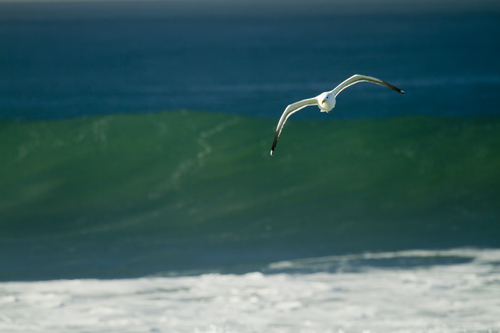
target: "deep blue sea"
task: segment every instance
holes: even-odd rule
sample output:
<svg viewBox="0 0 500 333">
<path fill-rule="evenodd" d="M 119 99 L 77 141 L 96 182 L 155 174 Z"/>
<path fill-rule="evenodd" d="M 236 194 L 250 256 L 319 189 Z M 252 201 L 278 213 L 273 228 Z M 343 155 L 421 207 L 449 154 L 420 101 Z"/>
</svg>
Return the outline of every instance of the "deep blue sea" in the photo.
<svg viewBox="0 0 500 333">
<path fill-rule="evenodd" d="M 5 332 L 473 332 L 500 332 L 500 60 L 500 10 L 444 6 L 412 10 L 406 2 L 393 10 L 362 2 L 319 10 L 293 2 L 281 13 L 282 2 L 235 8 L 222 1 L 211 7 L 209 2 L 150 2 L 0 3 L 0 331 Z M 273 157 L 269 153 L 278 119 L 287 105 L 331 89 L 355 73 L 374 76 L 405 90 L 406 96 L 375 84 L 361 83 L 340 92 L 335 109 L 326 115 L 313 106 L 294 114 L 286 124 Z"/>
<path fill-rule="evenodd" d="M 176 109 L 190 109 L 277 119 L 288 104 L 331 89 L 348 77 L 356 73 L 378 77 L 408 92 L 404 99 L 394 95 L 392 91 L 366 84 L 353 87 L 339 95 L 339 106 L 330 117 L 341 118 L 380 117 L 422 114 L 427 115 L 486 115 L 499 114 L 500 67 L 498 60 L 500 49 L 499 13 L 431 13 L 358 14 L 318 16 L 211 17 L 163 18 L 25 19 L 1 20 L 0 26 L 0 117 L 22 119 L 54 119 L 96 114 L 136 113 Z M 320 114 L 309 110 L 296 115 L 300 118 L 317 118 Z"/>
</svg>

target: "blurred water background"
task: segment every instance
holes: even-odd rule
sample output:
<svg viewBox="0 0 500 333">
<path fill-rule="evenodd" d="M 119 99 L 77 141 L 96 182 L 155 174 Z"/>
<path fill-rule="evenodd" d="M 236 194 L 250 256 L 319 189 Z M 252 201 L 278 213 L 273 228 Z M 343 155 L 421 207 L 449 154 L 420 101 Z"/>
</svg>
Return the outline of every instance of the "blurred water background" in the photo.
<svg viewBox="0 0 500 333">
<path fill-rule="evenodd" d="M 2 331 L 239 332 L 498 332 L 500 245 L 500 10 L 495 2 L 358 2 L 226 2 L 222 1 L 84 2 L 0 2 L 0 281 L 0 327 Z M 354 73 L 376 76 L 406 91 L 404 96 L 378 85 L 358 84 L 340 93 L 334 113 L 322 114 L 310 107 L 290 117 L 273 157 L 268 156 L 276 124 L 286 105 L 330 89 Z"/>
</svg>

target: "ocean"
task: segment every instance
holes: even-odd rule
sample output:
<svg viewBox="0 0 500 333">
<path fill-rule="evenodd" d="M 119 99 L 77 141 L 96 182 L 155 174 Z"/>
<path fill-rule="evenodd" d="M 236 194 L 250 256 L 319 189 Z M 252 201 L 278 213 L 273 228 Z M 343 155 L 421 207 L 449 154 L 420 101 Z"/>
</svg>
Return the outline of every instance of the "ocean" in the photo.
<svg viewBox="0 0 500 333">
<path fill-rule="evenodd" d="M 280 13 L 275 5 L 269 12 L 204 5 L 190 12 L 187 4 L 155 2 L 135 6 L 133 2 L 0 3 L 0 332 L 500 332 L 500 77 L 500 11 L 496 10 L 411 10 L 346 10 L 317 12 L 306 9 Z M 406 96 L 377 85 L 362 83 L 343 90 L 329 115 L 311 106 L 289 117 L 272 158 L 269 153 L 279 117 L 287 105 L 331 89 L 354 73 L 377 77 L 405 90 Z"/>
<path fill-rule="evenodd" d="M 128 17 L 64 19 L 64 15 L 50 19 L 9 16 L 0 21 L 0 117 L 22 119 L 63 118 L 95 114 L 134 113 L 178 109 L 210 111 L 278 119 L 286 105 L 331 89 L 355 73 L 373 76 L 389 82 L 408 92 L 407 96 L 395 96 L 392 91 L 368 84 L 354 86 L 339 95 L 339 107 L 327 118 L 322 118 L 311 110 L 295 114 L 294 118 L 313 118 L 317 119 L 402 116 L 418 114 L 433 115 L 457 115 L 498 114 L 498 90 L 500 86 L 500 72 L 497 57 L 500 47 L 498 13 L 473 12 L 469 13 L 391 13 L 348 15 L 250 16 L 138 18 Z M 21 7 L 19 11 L 27 13 L 29 8 Z"/>
<path fill-rule="evenodd" d="M 0 328 L 6 332 L 276 332 L 498 332 L 500 323 L 498 317 L 500 286 L 498 259 L 500 255 L 498 250 L 464 250 L 392 252 L 279 262 L 269 265 L 264 273 L 256 272 L 235 275 L 214 273 L 190 276 L 160 277 L 156 276 L 133 279 L 105 280 L 81 279 L 29 282 L 8 282 L 0 284 Z"/>
</svg>

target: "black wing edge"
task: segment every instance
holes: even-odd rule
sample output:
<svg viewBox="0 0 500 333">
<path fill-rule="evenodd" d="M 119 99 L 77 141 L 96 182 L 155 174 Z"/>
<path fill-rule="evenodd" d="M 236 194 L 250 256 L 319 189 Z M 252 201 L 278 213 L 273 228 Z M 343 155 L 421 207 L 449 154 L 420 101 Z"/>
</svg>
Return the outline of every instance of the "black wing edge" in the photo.
<svg viewBox="0 0 500 333">
<path fill-rule="evenodd" d="M 397 92 L 402 93 L 400 94 L 404 94 L 406 93 L 402 90 L 384 81 L 383 81 L 387 86 L 388 87 Z"/>
<path fill-rule="evenodd" d="M 271 156 L 273 156 L 273 153 L 277 144 L 277 143 L 279 136 L 279 131 L 277 131 L 275 135 L 274 139 L 270 153 Z"/>
</svg>

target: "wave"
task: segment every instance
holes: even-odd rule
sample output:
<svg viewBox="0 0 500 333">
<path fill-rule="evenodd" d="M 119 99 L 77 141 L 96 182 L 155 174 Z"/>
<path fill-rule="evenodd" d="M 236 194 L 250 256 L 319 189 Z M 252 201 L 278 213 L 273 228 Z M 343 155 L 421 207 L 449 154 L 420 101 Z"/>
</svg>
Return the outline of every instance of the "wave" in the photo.
<svg viewBox="0 0 500 333">
<path fill-rule="evenodd" d="M 195 93 L 196 92 L 206 93 L 209 92 L 226 92 L 230 93 L 239 92 L 267 92 L 312 91 L 323 91 L 333 89 L 336 85 L 341 83 L 344 79 L 340 79 L 337 83 L 330 81 L 316 82 L 304 82 L 292 84 L 288 83 L 256 84 L 207 85 L 198 85 L 190 87 L 174 88 L 163 86 L 157 86 L 152 89 L 148 88 L 144 89 L 144 92 L 164 92 L 168 91 L 180 93 L 185 90 Z M 475 86 L 496 85 L 500 84 L 500 76 L 496 75 L 487 75 L 483 76 L 458 76 L 428 77 L 419 79 L 405 80 L 400 79 L 393 82 L 394 84 L 404 87 L 425 87 L 462 86 Z M 360 85 L 355 87 L 359 90 L 369 90 L 373 95 L 394 96 L 387 91 L 375 89 L 370 85 Z"/>
<path fill-rule="evenodd" d="M 0 257 L 0 279 L 101 278 L 144 276 L 162 271 L 218 269 L 241 272 L 250 271 L 259 263 L 362 251 L 387 251 L 417 248 L 445 248 L 461 246 L 500 247 L 500 178 L 497 173 L 500 168 L 500 117 L 407 117 L 383 119 L 331 121 L 292 121 L 286 126 L 273 157 L 268 155 L 276 124 L 273 120 L 200 112 L 176 111 L 152 114 L 100 116 L 51 121 L 0 120 L 0 153 L 4 162 L 0 165 L 0 251 L 10 255 Z"/>
<path fill-rule="evenodd" d="M 344 332 L 498 332 L 499 296 L 500 250 L 453 249 L 448 251 L 431 251 L 379 253 L 365 253 L 362 257 L 391 258 L 396 259 L 449 257 L 466 258 L 465 262 L 419 266 L 372 268 L 354 272 L 292 274 L 288 273 L 266 274 L 255 272 L 240 275 L 228 274 L 205 274 L 197 276 L 146 277 L 134 279 L 104 280 L 91 279 L 0 283 L 0 329 L 4 332 L 33 331 L 42 332 L 71 332 L 94 331 L 139 332 Z M 300 262 L 301 268 L 314 262 L 328 262 L 334 258 L 316 258 Z M 357 259 L 350 256 L 339 256 L 334 259 L 347 263 Z"/>
<path fill-rule="evenodd" d="M 427 87 L 460 86 L 479 86 L 496 85 L 500 84 L 500 76 L 496 75 L 486 75 L 482 76 L 472 76 L 438 77 L 431 77 L 423 79 L 403 80 L 400 81 L 396 84 L 412 87 Z"/>
</svg>

